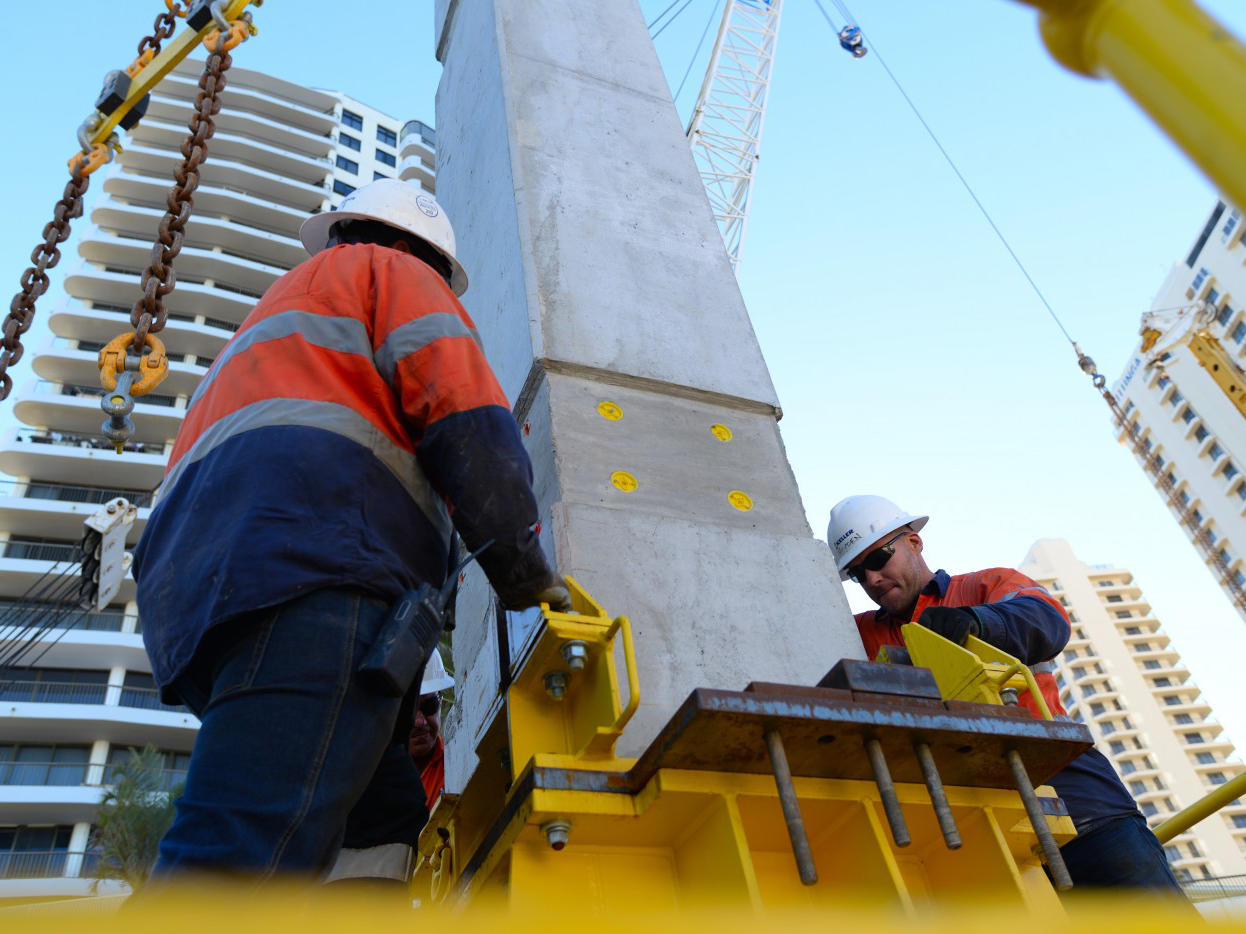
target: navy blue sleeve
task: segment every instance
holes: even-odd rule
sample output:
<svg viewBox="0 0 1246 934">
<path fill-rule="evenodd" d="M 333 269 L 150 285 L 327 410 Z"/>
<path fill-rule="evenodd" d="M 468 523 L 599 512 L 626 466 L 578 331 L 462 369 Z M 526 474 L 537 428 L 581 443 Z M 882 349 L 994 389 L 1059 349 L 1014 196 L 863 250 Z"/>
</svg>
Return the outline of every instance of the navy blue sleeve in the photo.
<svg viewBox="0 0 1246 934">
<path fill-rule="evenodd" d="M 505 604 L 545 587 L 552 572 L 538 543 L 538 510 L 532 486 L 532 467 L 511 411 L 501 406 L 484 406 L 440 418 L 426 430 L 417 447 L 417 458 L 431 484 L 449 502 L 453 523 L 471 552 L 492 539 L 493 543 L 477 560 Z"/>
<path fill-rule="evenodd" d="M 1054 658 L 1068 642 L 1070 629 L 1067 619 L 1052 605 L 1039 597 L 1021 594 L 999 602 L 969 607 L 979 619 L 980 638 L 1014 656 L 1028 666 Z"/>
</svg>

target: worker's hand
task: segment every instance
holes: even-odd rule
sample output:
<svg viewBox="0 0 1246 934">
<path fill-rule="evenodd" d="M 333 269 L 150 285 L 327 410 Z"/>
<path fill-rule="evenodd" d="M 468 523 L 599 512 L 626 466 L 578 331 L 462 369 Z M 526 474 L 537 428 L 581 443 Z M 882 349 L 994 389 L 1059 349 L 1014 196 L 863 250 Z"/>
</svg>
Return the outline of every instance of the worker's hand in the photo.
<svg viewBox="0 0 1246 934">
<path fill-rule="evenodd" d="M 978 636 L 980 628 L 977 616 L 969 608 L 957 607 L 935 606 L 925 610 L 917 622 L 924 627 L 959 645 L 963 645 L 969 635 Z"/>
<path fill-rule="evenodd" d="M 551 574 L 543 586 L 523 593 L 511 595 L 503 602 L 507 609 L 516 610 L 532 607 L 543 603 L 548 604 L 553 611 L 568 613 L 572 611 L 572 607 L 569 589 L 564 578 L 556 574 Z"/>
</svg>

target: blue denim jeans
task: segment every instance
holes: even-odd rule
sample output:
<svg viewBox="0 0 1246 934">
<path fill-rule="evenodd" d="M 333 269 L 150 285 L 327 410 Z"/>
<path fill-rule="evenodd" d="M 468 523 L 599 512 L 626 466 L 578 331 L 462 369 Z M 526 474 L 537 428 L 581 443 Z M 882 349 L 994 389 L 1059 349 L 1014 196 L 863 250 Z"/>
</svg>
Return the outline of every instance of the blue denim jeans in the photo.
<svg viewBox="0 0 1246 934">
<path fill-rule="evenodd" d="M 1074 884 L 1073 892 L 1095 888 L 1131 888 L 1166 891 L 1181 895 L 1181 889 L 1167 861 L 1163 848 L 1140 815 L 1136 814 L 1113 819 L 1073 839 L 1060 849 Z"/>
<path fill-rule="evenodd" d="M 265 878 L 278 874 L 315 874 L 329 868 L 349 829 L 357 845 L 413 841 L 427 817 L 420 775 L 404 749 L 393 742 L 401 699 L 376 695 L 359 684 L 355 671 L 388 613 L 385 601 L 352 590 L 322 590 L 278 606 L 247 614 L 214 628 L 201 643 L 191 665 L 173 686 L 203 723 L 193 749 L 184 793 L 178 798 L 174 823 L 161 842 L 155 879 L 186 872 L 219 872 Z"/>
</svg>

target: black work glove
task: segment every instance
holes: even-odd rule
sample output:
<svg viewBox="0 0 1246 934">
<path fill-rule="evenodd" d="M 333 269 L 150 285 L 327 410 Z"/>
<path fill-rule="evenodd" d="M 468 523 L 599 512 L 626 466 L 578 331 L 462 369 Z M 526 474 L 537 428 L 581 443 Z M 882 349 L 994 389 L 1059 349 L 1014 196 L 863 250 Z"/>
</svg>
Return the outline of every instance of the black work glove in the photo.
<svg viewBox="0 0 1246 934">
<path fill-rule="evenodd" d="M 973 611 L 967 608 L 959 607 L 935 606 L 925 610 L 917 621 L 922 626 L 959 645 L 963 645 L 969 635 L 977 636 L 980 631 L 979 621 Z"/>
</svg>

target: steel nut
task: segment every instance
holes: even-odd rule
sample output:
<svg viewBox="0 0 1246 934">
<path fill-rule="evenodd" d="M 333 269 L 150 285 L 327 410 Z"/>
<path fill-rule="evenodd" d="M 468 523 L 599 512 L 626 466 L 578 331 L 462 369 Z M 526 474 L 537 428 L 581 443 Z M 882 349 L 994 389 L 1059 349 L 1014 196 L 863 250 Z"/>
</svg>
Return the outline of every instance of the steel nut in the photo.
<svg viewBox="0 0 1246 934">
<path fill-rule="evenodd" d="M 561 700 L 565 697 L 567 690 L 567 677 L 566 673 L 559 671 L 548 672 L 544 677 L 544 684 L 547 694 L 554 700 Z"/>
<path fill-rule="evenodd" d="M 585 642 L 578 640 L 573 640 L 562 643 L 561 654 L 571 671 L 581 671 L 586 667 L 588 656 L 588 647 Z"/>
</svg>

